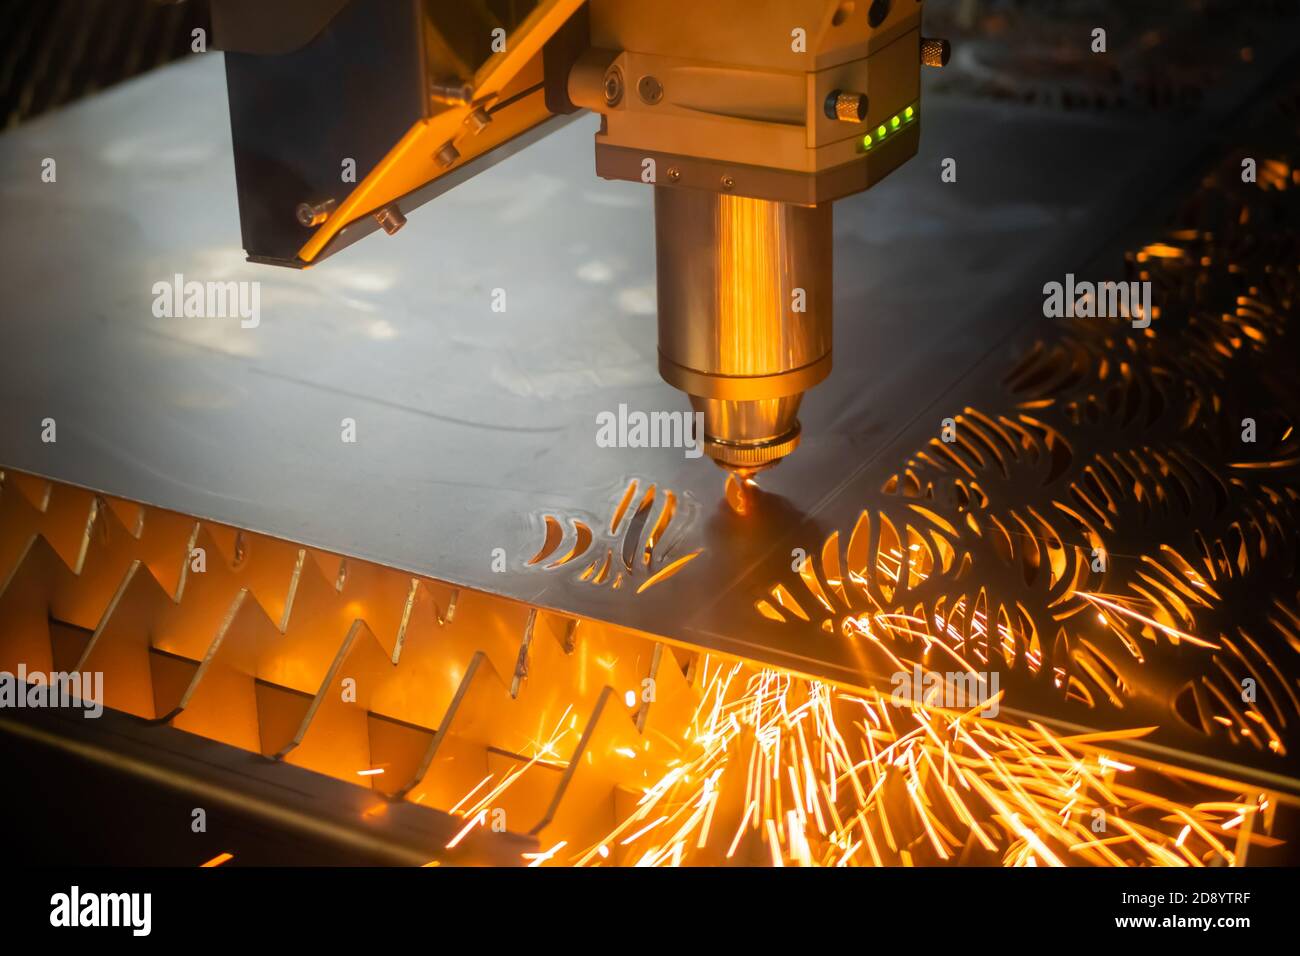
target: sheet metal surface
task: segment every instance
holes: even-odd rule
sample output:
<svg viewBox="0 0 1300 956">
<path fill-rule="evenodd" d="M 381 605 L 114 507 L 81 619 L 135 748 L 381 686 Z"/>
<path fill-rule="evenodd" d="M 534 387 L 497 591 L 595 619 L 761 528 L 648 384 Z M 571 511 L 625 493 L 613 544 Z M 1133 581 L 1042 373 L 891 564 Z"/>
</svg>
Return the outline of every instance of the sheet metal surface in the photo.
<svg viewBox="0 0 1300 956">
<path fill-rule="evenodd" d="M 1196 116 L 1089 116 L 934 97 L 923 100 L 921 154 L 870 193 L 836 204 L 836 369 L 803 405 L 804 442 L 798 453 L 767 476 L 757 512 L 741 520 L 722 503 L 720 471 L 671 449 L 601 449 L 595 443 L 596 413 L 619 407 L 686 410 L 686 400 L 657 377 L 651 191 L 593 177 L 591 116 L 575 122 L 419 210 L 398 237 L 374 236 L 307 273 L 246 264 L 239 243 L 221 64 L 215 55 L 174 65 L 0 138 L 0 258 L 7 288 L 0 337 L 0 463 L 550 607 L 852 683 L 866 680 L 853 651 L 832 641 L 814 641 L 755 618 L 753 602 L 798 546 L 813 550 L 832 529 L 852 526 L 864 497 L 939 428 L 939 419 L 1005 372 L 1013 341 L 1036 334 L 1043 282 L 1081 270 L 1131 222 L 1159 216 L 1163 190 L 1196 165 L 1212 131 L 1271 63 L 1261 51 L 1254 77 L 1216 95 Z M 603 523 L 631 478 L 675 491 L 681 506 L 665 540 L 674 556 L 704 549 L 680 574 L 640 595 L 525 566 L 541 542 L 544 512 Z M 155 318 L 152 285 L 177 273 L 198 280 L 259 280 L 261 326 L 242 330 L 237 319 Z M 958 159 L 958 183 L 940 182 L 942 158 Z M 40 162 L 57 157 L 58 183 L 41 183 Z M 344 417 L 357 419 L 357 444 L 339 440 Z M 41 442 L 41 419 L 58 421 L 57 443 Z M 496 288 L 506 290 L 507 312 L 489 307 Z M 492 569 L 497 547 L 509 556 L 505 573 Z"/>
</svg>

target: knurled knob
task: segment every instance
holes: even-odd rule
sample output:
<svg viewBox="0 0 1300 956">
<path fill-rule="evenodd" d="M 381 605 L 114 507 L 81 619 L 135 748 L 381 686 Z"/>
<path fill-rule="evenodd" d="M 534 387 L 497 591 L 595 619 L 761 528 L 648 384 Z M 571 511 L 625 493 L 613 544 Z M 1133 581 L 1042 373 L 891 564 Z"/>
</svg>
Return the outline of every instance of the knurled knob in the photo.
<svg viewBox="0 0 1300 956">
<path fill-rule="evenodd" d="M 862 122 L 866 117 L 868 109 L 868 99 L 865 94 L 837 89 L 832 91 L 828 96 L 825 103 L 825 112 L 828 118 L 844 122 L 855 123 Z"/>
<path fill-rule="evenodd" d="M 920 47 L 921 63 L 927 67 L 940 68 L 946 65 L 949 61 L 951 49 L 949 41 L 945 39 L 922 37 Z"/>
</svg>

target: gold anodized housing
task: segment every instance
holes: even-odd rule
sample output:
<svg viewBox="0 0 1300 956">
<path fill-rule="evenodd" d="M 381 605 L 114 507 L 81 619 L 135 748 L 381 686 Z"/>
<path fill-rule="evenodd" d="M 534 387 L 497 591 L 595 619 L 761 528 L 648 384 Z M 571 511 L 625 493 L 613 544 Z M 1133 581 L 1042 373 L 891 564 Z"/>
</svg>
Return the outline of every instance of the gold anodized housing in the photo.
<svg viewBox="0 0 1300 956">
<path fill-rule="evenodd" d="M 688 394 L 695 410 L 704 413 L 705 450 L 720 466 L 749 473 L 769 467 L 797 446 L 801 432 L 797 416 L 803 392 L 827 377 L 831 366 L 832 205 L 804 206 L 695 190 L 660 188 L 655 191 L 660 369 L 665 380 Z"/>
<path fill-rule="evenodd" d="M 591 46 L 569 74 L 571 99 L 603 115 L 595 146 L 599 176 L 654 184 L 660 368 L 664 380 L 688 394 L 693 408 L 704 415 L 704 449 L 718 465 L 744 476 L 771 467 L 795 449 L 802 435 L 798 415 L 803 393 L 823 380 L 831 370 L 833 276 L 832 201 L 865 190 L 917 152 L 921 5 L 915 0 L 873 4 L 807 0 L 761 6 L 728 0 L 706 4 L 669 0 L 652 10 L 614 0 L 590 0 Z M 892 123 L 897 135 L 865 137 Z"/>
</svg>

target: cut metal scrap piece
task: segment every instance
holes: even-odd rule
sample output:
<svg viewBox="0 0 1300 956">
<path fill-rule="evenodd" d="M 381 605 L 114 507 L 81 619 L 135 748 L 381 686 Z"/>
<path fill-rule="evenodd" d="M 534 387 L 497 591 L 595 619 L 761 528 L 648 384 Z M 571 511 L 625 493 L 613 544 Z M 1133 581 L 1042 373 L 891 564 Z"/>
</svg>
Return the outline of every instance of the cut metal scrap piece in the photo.
<svg viewBox="0 0 1300 956">
<path fill-rule="evenodd" d="M 623 571 L 615 570 L 610 589 L 620 589 L 626 576 L 637 581 L 637 594 L 668 578 L 701 553 L 701 548 L 670 561 L 676 537 L 669 532 L 680 532 L 698 510 L 689 496 L 681 503 L 673 491 L 648 483 L 634 509 L 632 505 L 639 489 L 638 481 L 631 478 L 617 500 L 608 523 L 606 557 L 592 559 L 577 576 L 578 580 L 600 585 L 607 582 L 616 554 Z M 543 539 L 538 551 L 525 561 L 525 567 L 540 567 L 548 571 L 560 569 L 585 556 L 595 540 L 592 523 L 576 517 L 564 519 L 548 513 L 541 516 Z M 571 536 L 570 545 L 560 556 L 548 561 Z M 572 536 L 564 532 L 565 523 L 572 528 Z M 681 518 L 673 523 L 681 510 Z"/>
</svg>

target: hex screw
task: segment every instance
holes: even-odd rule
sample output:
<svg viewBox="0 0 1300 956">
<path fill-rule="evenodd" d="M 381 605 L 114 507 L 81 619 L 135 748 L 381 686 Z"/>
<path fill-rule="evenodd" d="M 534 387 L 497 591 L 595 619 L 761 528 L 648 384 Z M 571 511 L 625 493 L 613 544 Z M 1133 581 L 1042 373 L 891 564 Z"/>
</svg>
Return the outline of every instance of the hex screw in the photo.
<svg viewBox="0 0 1300 956">
<path fill-rule="evenodd" d="M 399 231 L 406 223 L 406 218 L 395 204 L 389 204 L 374 213 L 374 218 L 388 235 L 392 235 Z"/>
<path fill-rule="evenodd" d="M 604 95 L 606 104 L 611 107 L 616 106 L 623 98 L 624 84 L 622 71 L 616 65 L 606 73 L 604 81 Z"/>
<path fill-rule="evenodd" d="M 443 168 L 447 168 L 453 165 L 461 158 L 461 154 L 457 149 L 452 141 L 448 141 L 436 152 L 434 157 L 436 162 Z"/>
<path fill-rule="evenodd" d="M 302 202 L 296 207 L 296 216 L 299 223 L 304 227 L 309 228 L 319 226 L 327 220 L 335 205 L 335 200 L 331 198 L 316 203 Z"/>
<path fill-rule="evenodd" d="M 491 123 L 492 119 L 490 114 L 483 106 L 476 106 L 467 116 L 464 123 L 473 133 L 477 134 L 482 132 Z"/>
</svg>

